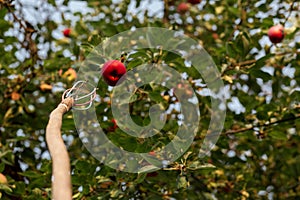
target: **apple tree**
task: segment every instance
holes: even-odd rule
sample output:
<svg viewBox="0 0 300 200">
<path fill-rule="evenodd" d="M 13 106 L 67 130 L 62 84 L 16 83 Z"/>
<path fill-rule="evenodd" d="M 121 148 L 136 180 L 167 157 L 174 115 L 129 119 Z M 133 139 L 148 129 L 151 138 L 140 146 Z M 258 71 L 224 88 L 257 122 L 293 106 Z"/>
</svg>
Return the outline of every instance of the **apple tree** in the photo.
<svg viewBox="0 0 300 200">
<path fill-rule="evenodd" d="M 213 115 L 211 109 L 213 96 L 199 71 L 177 54 L 157 48 L 138 49 L 130 52 L 115 52 L 114 60 L 118 60 L 124 64 L 128 73 L 144 64 L 165 64 L 180 73 L 182 78 L 170 89 L 156 84 L 147 84 L 136 89 L 130 100 L 129 109 L 132 121 L 140 126 L 146 126 L 151 122 L 149 111 L 151 106 L 158 104 L 168 109 L 168 113 L 164 126 L 151 138 L 134 137 L 119 127 L 112 110 L 113 87 L 109 86 L 106 80 L 100 79 L 97 84 L 97 94 L 93 103 L 98 120 L 107 138 L 118 147 L 130 152 L 147 153 L 151 156 L 156 156 L 155 152 L 174 140 L 179 127 L 178 123 L 182 118 L 178 104 L 179 97 L 190 98 L 195 94 L 200 115 L 197 132 L 191 144 L 175 162 L 165 164 L 161 170 L 130 173 L 122 170 L 122 166 L 116 169 L 106 166 L 103 160 L 94 157 L 86 147 L 77 130 L 72 110 L 64 115 L 62 127 L 62 136 L 70 157 L 73 199 L 296 199 L 300 197 L 300 92 L 300 2 L 293 0 L 238 1 L 190 0 L 125 0 L 53 1 L 0 0 L 0 46 L 2 54 L 0 61 L 0 199 L 51 199 L 51 190 L 52 162 L 45 139 L 45 131 L 50 113 L 61 100 L 63 93 L 80 79 L 80 64 L 92 55 L 99 44 L 120 33 L 145 27 L 163 28 L 181 33 L 199 43 L 213 59 L 224 85 L 222 96 L 226 101 L 221 107 L 227 112 L 221 133 L 216 144 L 206 156 L 199 158 L 199 151 Z M 89 65 L 100 70 L 104 62 L 100 56 L 96 54 L 94 62 Z M 155 38 L 159 38 L 167 45 L 173 38 L 165 38 L 163 32 Z M 282 28 L 270 31 L 270 28 L 279 24 Z"/>
</svg>

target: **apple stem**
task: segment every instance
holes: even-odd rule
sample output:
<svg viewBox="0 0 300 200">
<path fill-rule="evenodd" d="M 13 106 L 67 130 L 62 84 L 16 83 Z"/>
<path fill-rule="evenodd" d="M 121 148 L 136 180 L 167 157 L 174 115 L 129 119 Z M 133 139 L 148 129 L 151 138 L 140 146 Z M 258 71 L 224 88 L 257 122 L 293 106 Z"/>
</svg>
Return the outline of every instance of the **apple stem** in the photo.
<svg viewBox="0 0 300 200">
<path fill-rule="evenodd" d="M 61 101 L 61 103 L 51 112 L 48 124 L 46 128 L 46 140 L 48 147 L 52 160 L 52 199 L 59 200 L 61 199 L 66 200 L 72 200 L 72 191 L 70 169 L 70 161 L 68 153 L 61 135 L 62 118 L 64 113 L 68 112 L 72 106 L 74 102 L 73 98 L 69 97 Z"/>
</svg>

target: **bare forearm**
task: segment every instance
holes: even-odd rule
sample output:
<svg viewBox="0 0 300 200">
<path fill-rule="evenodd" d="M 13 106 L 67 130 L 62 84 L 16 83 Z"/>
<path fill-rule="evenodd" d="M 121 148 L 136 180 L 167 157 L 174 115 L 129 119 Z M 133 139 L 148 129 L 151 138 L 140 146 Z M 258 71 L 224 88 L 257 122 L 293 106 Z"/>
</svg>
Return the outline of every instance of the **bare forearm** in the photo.
<svg viewBox="0 0 300 200">
<path fill-rule="evenodd" d="M 46 140 L 48 147 L 52 160 L 52 199 L 59 200 L 67 200 L 72 199 L 72 192 L 70 170 L 70 161 L 67 150 L 65 146 L 64 142 L 61 136 L 61 132 L 62 120 L 63 114 L 67 112 L 71 108 L 73 104 L 73 98 L 66 98 L 62 103 L 58 105 L 58 107 L 51 112 L 48 124 L 46 130 Z"/>
</svg>

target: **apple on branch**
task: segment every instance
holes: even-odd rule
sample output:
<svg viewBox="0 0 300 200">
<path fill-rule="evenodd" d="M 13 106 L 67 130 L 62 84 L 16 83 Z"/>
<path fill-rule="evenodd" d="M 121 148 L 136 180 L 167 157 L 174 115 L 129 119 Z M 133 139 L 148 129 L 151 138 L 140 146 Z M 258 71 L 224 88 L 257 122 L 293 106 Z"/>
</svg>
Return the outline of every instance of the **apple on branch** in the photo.
<svg viewBox="0 0 300 200">
<path fill-rule="evenodd" d="M 4 174 L 0 173 L 0 184 L 6 184 L 8 182 L 6 176 Z"/>
<path fill-rule="evenodd" d="M 125 74 L 126 74 L 126 68 L 124 64 L 118 60 L 109 60 L 111 61 L 107 61 L 103 66 L 101 72 L 103 78 L 106 83 L 111 86 L 115 86 L 121 77 Z"/>
<path fill-rule="evenodd" d="M 181 3 L 177 6 L 177 12 L 181 14 L 185 14 L 188 10 L 189 12 L 189 10 L 190 7 L 188 3 L 183 2 Z"/>
<path fill-rule="evenodd" d="M 116 120 L 114 119 L 111 120 L 112 126 L 111 125 L 108 129 L 109 132 L 114 132 L 117 128 L 118 127 L 117 124 Z"/>
<path fill-rule="evenodd" d="M 268 36 L 271 42 L 275 44 L 279 43 L 283 40 L 284 36 L 284 27 L 282 25 L 278 24 L 278 25 L 273 26 L 269 29 L 268 34 Z"/>
<path fill-rule="evenodd" d="M 73 31 L 69 28 L 67 28 L 62 31 L 62 32 L 65 37 L 70 37 L 72 32 Z"/>
</svg>

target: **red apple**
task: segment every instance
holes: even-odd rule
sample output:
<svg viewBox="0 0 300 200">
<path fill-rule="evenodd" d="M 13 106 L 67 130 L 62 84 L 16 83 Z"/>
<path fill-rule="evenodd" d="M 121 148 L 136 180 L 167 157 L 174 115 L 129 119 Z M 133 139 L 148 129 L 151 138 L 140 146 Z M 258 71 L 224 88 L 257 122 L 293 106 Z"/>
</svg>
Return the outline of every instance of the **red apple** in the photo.
<svg viewBox="0 0 300 200">
<path fill-rule="evenodd" d="M 109 133 L 110 132 L 114 132 L 116 129 L 118 127 L 115 119 L 113 119 L 110 121 L 114 124 L 108 128 Z"/>
<path fill-rule="evenodd" d="M 63 30 L 63 35 L 66 37 L 70 37 L 72 30 L 69 28 L 67 28 Z"/>
<path fill-rule="evenodd" d="M 218 38 L 219 40 L 219 35 L 217 33 L 213 33 L 212 35 L 213 39 L 217 40 Z"/>
<path fill-rule="evenodd" d="M 152 156 L 156 156 L 156 153 L 154 151 L 150 151 L 148 154 Z"/>
<path fill-rule="evenodd" d="M 202 1 L 200 0 L 188 0 L 189 3 L 194 4 L 192 5 L 198 4 Z"/>
<path fill-rule="evenodd" d="M 18 101 L 21 97 L 20 93 L 19 93 L 15 91 L 14 90 L 11 94 L 11 99 L 15 101 Z"/>
<path fill-rule="evenodd" d="M 189 85 L 185 83 L 179 83 L 178 82 L 177 87 L 174 88 L 174 92 L 177 97 L 177 98 L 181 99 L 179 98 L 189 98 L 193 97 L 194 91 L 190 89 Z"/>
<path fill-rule="evenodd" d="M 189 4 L 184 2 L 180 3 L 177 7 L 177 12 L 181 14 L 182 14 L 186 13 L 189 9 Z"/>
<path fill-rule="evenodd" d="M 121 62 L 117 60 L 110 60 L 105 63 L 101 71 L 102 76 L 104 80 L 107 84 L 111 86 L 115 86 L 121 77 L 126 73 L 126 69 L 125 65 Z"/>
<path fill-rule="evenodd" d="M 283 40 L 284 36 L 284 29 L 282 25 L 278 24 L 278 25 L 273 26 L 269 29 L 268 34 L 268 36 L 271 42 L 275 44 L 278 43 L 279 43 Z"/>
<path fill-rule="evenodd" d="M 6 184 L 8 182 L 6 176 L 1 173 L 0 174 L 0 184 Z"/>
</svg>

